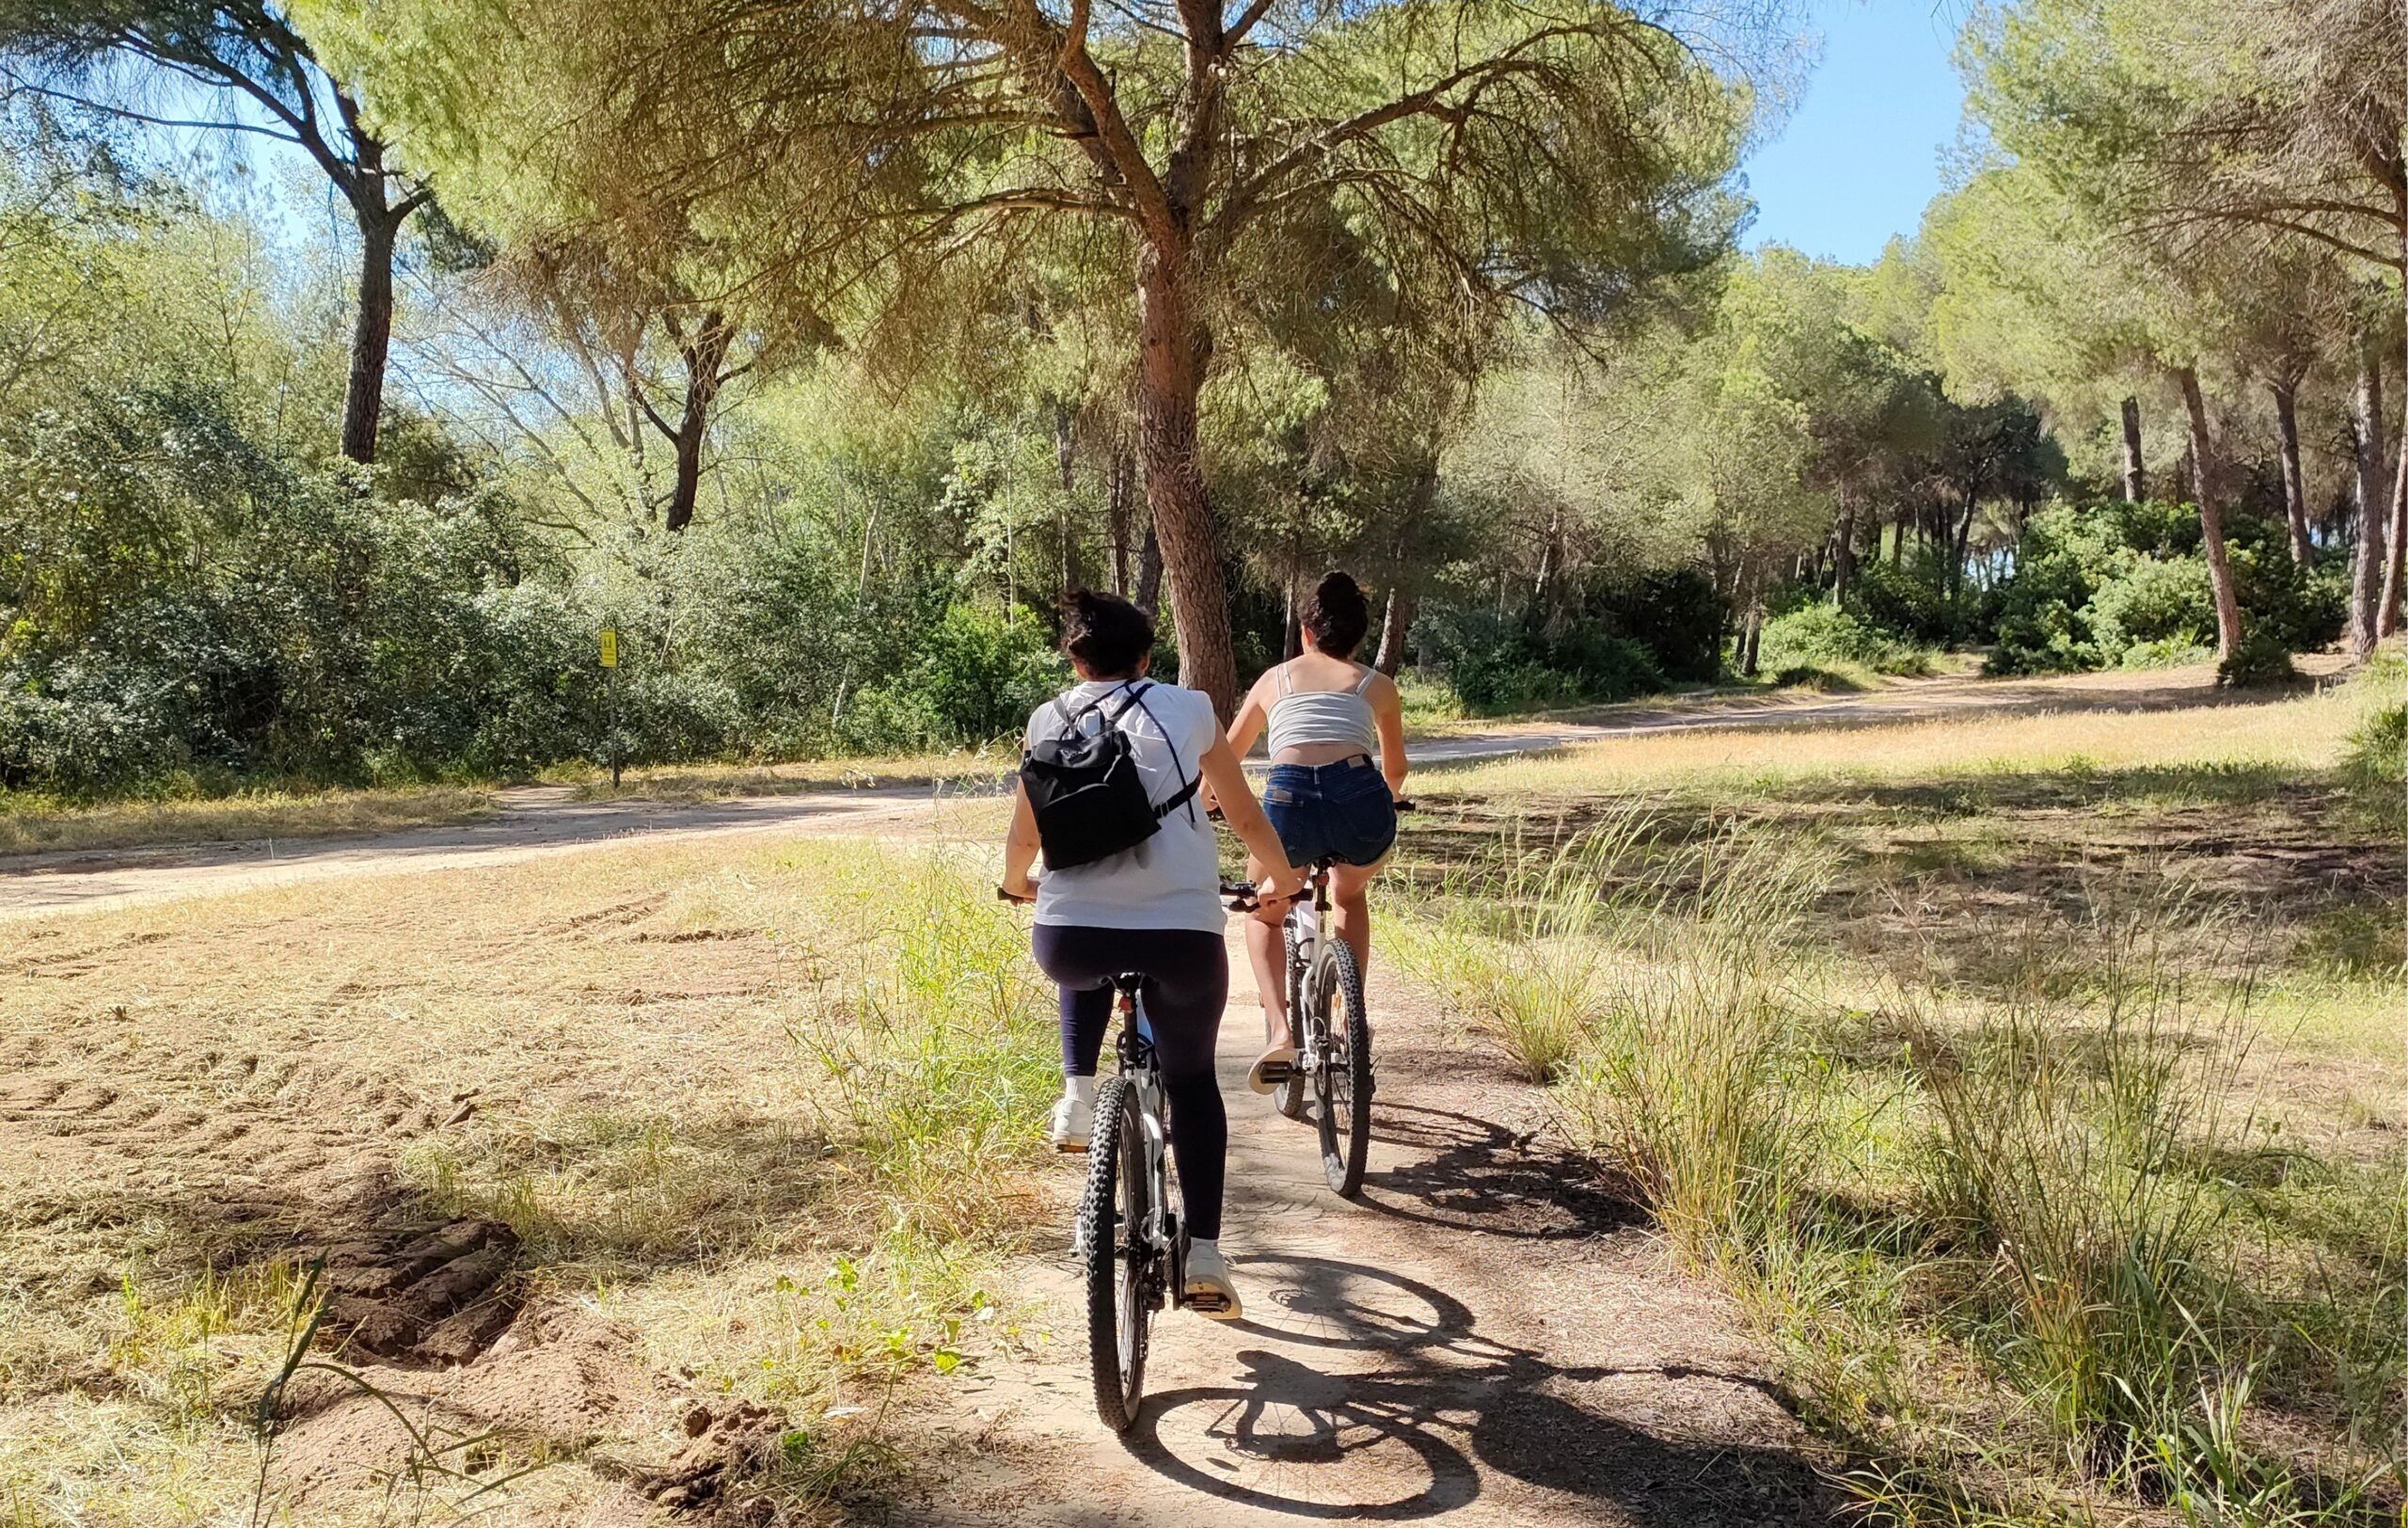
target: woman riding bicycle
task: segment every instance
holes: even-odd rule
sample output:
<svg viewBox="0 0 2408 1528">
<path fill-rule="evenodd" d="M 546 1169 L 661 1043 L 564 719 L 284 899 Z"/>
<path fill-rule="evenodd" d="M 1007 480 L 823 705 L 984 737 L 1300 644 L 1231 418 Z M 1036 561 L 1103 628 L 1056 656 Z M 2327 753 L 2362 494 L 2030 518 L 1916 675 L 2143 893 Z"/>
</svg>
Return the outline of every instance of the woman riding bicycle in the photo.
<svg viewBox="0 0 2408 1528">
<path fill-rule="evenodd" d="M 1191 1244 L 1186 1260 L 1186 1291 L 1225 1300 L 1220 1319 L 1243 1313 L 1218 1245 L 1228 1125 L 1213 1062 L 1228 979 L 1217 849 L 1203 803 L 1192 798 L 1160 817 L 1158 829 L 1132 849 L 1029 880 L 1041 846 L 1035 811 L 1024 785 L 1017 793 L 1001 888 L 1006 896 L 1037 903 L 1034 952 L 1038 965 L 1058 986 L 1066 1090 L 1052 1114 L 1051 1138 L 1058 1150 L 1085 1151 L 1091 1134 L 1098 1064 L 1110 1018 L 1113 977 L 1133 971 L 1146 978 L 1139 995 L 1160 1064 Z M 1145 680 L 1155 638 L 1151 620 L 1124 598 L 1082 590 L 1066 598 L 1063 648 L 1081 682 L 1032 713 L 1025 735 L 1030 749 L 1071 727 L 1118 728 L 1156 808 L 1180 799 L 1199 773 L 1254 858 L 1260 918 L 1275 926 L 1302 884 L 1258 804 L 1207 694 Z"/>
<path fill-rule="evenodd" d="M 1242 757 L 1267 724 L 1273 764 L 1261 802 L 1291 864 L 1301 867 L 1330 859 L 1336 931 L 1367 972 L 1370 934 L 1368 892 L 1397 836 L 1396 806 L 1407 772 L 1400 694 L 1393 679 L 1352 660 L 1369 628 L 1370 608 L 1355 580 L 1341 570 L 1323 577 L 1300 613 L 1302 653 L 1259 676 L 1229 728 L 1229 747 Z M 1266 1048 L 1248 1074 L 1256 1092 L 1272 1092 L 1294 1058 L 1279 930 L 1259 919 L 1244 931 L 1265 1013 Z M 1258 877 L 1263 865 L 1249 862 Z"/>
</svg>

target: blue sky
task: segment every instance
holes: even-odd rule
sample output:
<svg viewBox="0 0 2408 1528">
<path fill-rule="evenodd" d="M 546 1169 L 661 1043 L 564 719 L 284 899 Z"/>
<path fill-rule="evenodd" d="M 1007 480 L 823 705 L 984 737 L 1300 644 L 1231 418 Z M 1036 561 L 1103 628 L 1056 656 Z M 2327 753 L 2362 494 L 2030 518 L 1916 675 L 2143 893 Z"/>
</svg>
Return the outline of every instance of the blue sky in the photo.
<svg viewBox="0 0 2408 1528">
<path fill-rule="evenodd" d="M 1941 155 L 1956 139 L 1963 91 L 1949 57 L 1966 8 L 1963 0 L 1812 0 L 1813 23 L 1824 38 L 1821 61 L 1806 84 L 1803 100 L 1779 136 L 1757 151 L 1743 167 L 1759 210 L 1747 243 L 1783 243 L 1814 255 L 1859 263 L 1874 260 L 1891 235 L 1915 231 L 1925 205 L 1941 186 Z"/>
</svg>

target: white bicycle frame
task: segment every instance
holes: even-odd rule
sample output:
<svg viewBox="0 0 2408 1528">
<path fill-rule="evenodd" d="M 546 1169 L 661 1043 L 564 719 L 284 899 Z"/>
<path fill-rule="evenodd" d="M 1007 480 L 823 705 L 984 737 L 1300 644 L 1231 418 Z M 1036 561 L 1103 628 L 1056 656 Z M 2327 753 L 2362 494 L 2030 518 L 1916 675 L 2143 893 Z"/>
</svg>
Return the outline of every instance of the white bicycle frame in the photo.
<svg viewBox="0 0 2408 1528">
<path fill-rule="evenodd" d="M 1316 885 L 1313 896 L 1296 901 L 1290 915 L 1294 928 L 1296 978 L 1291 995 L 1291 1033 L 1300 1041 L 1294 1071 L 1309 1077 L 1320 1065 L 1319 1046 L 1326 1040 L 1317 1025 L 1307 1025 L 1303 1013 L 1311 995 L 1318 991 L 1336 957 L 1323 935 L 1319 899 L 1323 890 Z"/>
</svg>

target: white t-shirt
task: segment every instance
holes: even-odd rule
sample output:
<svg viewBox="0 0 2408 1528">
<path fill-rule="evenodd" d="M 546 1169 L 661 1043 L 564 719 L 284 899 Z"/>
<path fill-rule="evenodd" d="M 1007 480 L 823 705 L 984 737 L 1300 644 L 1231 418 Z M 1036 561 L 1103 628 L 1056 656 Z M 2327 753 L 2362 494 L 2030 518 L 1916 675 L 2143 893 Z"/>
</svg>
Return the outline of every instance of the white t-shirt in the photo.
<svg viewBox="0 0 2408 1528">
<path fill-rule="evenodd" d="M 1036 917 L 1038 923 L 1124 929 L 1224 931 L 1228 915 L 1219 898 L 1219 865 L 1212 827 L 1198 798 L 1164 816 L 1156 834 L 1128 851 L 1086 865 L 1040 874 Z M 1032 713 L 1024 733 L 1027 745 L 1059 735 L 1069 718 L 1107 695 L 1101 711 L 1085 718 L 1083 726 L 1099 726 L 1107 713 L 1117 715 L 1150 799 L 1158 804 L 1173 798 L 1200 772 L 1202 756 L 1214 740 L 1218 722 L 1208 694 L 1143 679 L 1082 682 Z M 1138 704 L 1129 705 L 1132 690 L 1142 692 Z"/>
</svg>

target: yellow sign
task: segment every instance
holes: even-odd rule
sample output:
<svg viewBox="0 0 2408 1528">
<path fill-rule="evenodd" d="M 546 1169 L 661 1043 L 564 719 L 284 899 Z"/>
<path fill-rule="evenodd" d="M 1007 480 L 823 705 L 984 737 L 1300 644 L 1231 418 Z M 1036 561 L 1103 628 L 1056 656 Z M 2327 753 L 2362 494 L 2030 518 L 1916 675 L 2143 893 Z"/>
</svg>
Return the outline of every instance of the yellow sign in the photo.
<svg viewBox="0 0 2408 1528">
<path fill-rule="evenodd" d="M 618 643 L 618 634 L 615 629 L 604 628 L 599 630 L 599 664 L 605 668 L 615 668 L 619 662 Z"/>
</svg>

